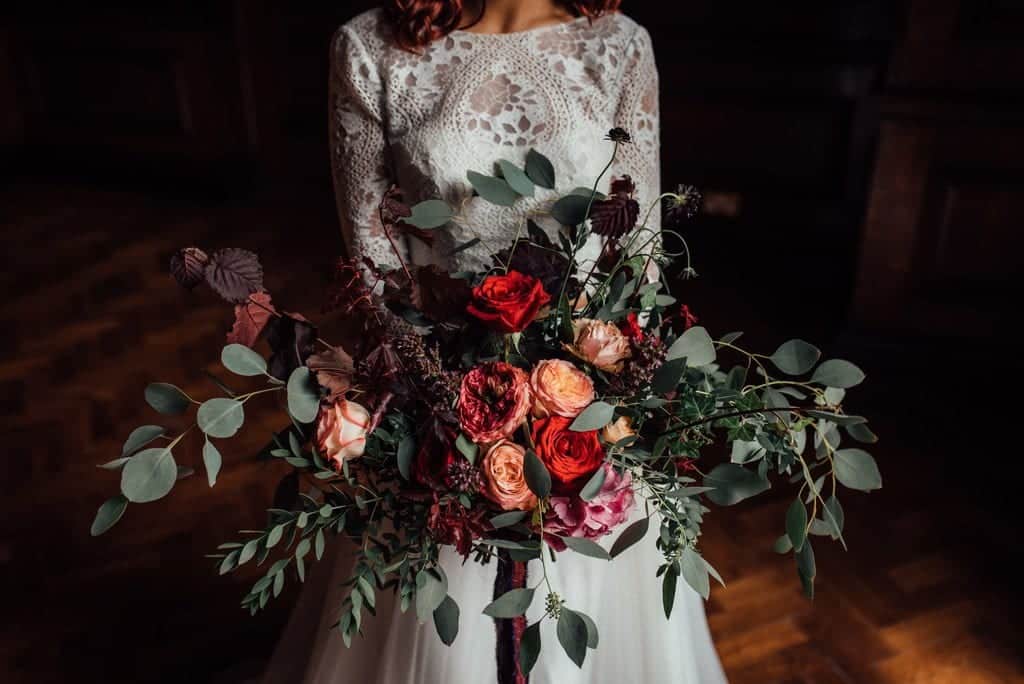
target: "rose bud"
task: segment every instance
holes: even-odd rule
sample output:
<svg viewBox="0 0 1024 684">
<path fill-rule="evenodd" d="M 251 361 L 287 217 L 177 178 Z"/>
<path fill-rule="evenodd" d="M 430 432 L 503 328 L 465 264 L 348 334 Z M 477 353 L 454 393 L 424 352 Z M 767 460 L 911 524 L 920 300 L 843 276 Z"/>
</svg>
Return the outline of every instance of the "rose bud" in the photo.
<svg viewBox="0 0 1024 684">
<path fill-rule="evenodd" d="M 340 468 L 345 461 L 360 457 L 364 453 L 368 428 L 371 418 L 366 408 L 355 402 L 341 399 L 333 404 L 326 404 L 321 407 L 317 429 L 317 442 L 322 455 L 336 467 Z"/>
</svg>

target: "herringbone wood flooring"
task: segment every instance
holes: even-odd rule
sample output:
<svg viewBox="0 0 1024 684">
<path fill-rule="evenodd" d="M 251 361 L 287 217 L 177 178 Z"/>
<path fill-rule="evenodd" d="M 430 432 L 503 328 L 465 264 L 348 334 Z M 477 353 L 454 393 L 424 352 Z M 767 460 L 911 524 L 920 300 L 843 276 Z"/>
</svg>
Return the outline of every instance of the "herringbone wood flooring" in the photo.
<svg viewBox="0 0 1024 684">
<path fill-rule="evenodd" d="M 285 618 L 295 590 L 288 591 L 267 614 L 254 621 L 236 607 L 253 575 L 220 579 L 202 557 L 238 529 L 258 525 L 280 472 L 250 460 L 264 436 L 254 429 L 224 447 L 225 467 L 214 493 L 200 476 L 182 481 L 166 503 L 130 507 L 123 521 L 107 536 L 92 540 L 87 533 L 96 506 L 116 490 L 117 477 L 93 467 L 118 455 L 122 440 L 133 427 L 157 419 L 142 402 L 141 389 L 151 380 L 171 381 L 200 396 L 212 389 L 200 371 L 213 370 L 230 312 L 210 295 L 181 293 L 165 274 L 166 259 L 178 245 L 245 246 L 261 253 L 276 302 L 315 315 L 325 266 L 340 248 L 326 191 L 226 201 L 208 195 L 187 201 L 146 192 L 27 184 L 0 191 L 7 263 L 2 270 L 0 397 L 6 452 L 0 464 L 5 504 L 0 529 L 0 578 L 4 586 L 0 652 L 4 682 L 236 681 L 259 670 Z M 1024 636 L 1015 579 L 1021 561 L 1010 485 L 1004 502 L 986 500 L 980 453 L 955 439 L 928 441 L 907 426 L 946 419 L 890 400 L 883 378 L 859 410 L 879 417 L 876 430 L 886 438 L 877 449 L 887 488 L 871 496 L 846 496 L 849 551 L 818 542 L 819 594 L 813 603 L 802 599 L 792 562 L 770 552 L 789 498 L 781 491 L 755 504 L 713 512 L 705 529 L 704 551 L 729 582 L 713 591 L 707 612 L 722 660 L 733 684 L 995 683 L 1024 681 Z M 779 342 L 762 308 L 720 288 L 696 285 L 692 301 L 714 331 L 761 324 L 766 345 Z M 197 443 L 179 449 L 181 461 L 199 466 Z M 254 409 L 247 420 L 274 430 L 273 416 Z"/>
</svg>

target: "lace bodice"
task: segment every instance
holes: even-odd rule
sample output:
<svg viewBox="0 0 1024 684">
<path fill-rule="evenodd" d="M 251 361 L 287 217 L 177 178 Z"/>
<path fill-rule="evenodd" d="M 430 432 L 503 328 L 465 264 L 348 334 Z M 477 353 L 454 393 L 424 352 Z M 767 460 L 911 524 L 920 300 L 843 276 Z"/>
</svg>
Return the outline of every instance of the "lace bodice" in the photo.
<svg viewBox="0 0 1024 684">
<path fill-rule="evenodd" d="M 412 237 L 401 241 L 400 250 L 413 264 L 436 263 L 458 270 L 482 268 L 492 252 L 508 246 L 528 215 L 553 236 L 559 225 L 545 213 L 556 193 L 540 189 L 534 198 L 520 198 L 513 207 L 498 207 L 475 197 L 466 176 L 468 169 L 491 175 L 493 163 L 504 158 L 522 167 L 531 147 L 548 156 L 555 166 L 559 192 L 592 184 L 610 158 L 613 144 L 603 139 L 611 127 L 624 127 L 634 140 L 621 148 L 602 190 L 607 191 L 611 177 L 629 174 L 638 185 L 638 200 L 645 211 L 660 193 L 658 79 L 649 33 L 623 14 L 613 14 L 591 21 L 585 18 L 517 33 L 485 34 L 457 31 L 414 54 L 394 46 L 389 25 L 381 10 L 370 10 L 342 26 L 335 35 L 331 54 L 330 119 L 332 169 L 344 238 L 351 255 L 367 255 L 380 265 L 398 266 L 376 213 L 381 197 L 392 183 L 399 184 L 409 204 L 437 196 L 460 208 L 460 218 L 439 232 L 432 248 Z M 451 254 L 454 247 L 481 237 L 476 246 Z M 659 227 L 660 211 L 654 210 L 648 227 Z M 593 255 L 601 247 L 587 245 Z"/>
</svg>

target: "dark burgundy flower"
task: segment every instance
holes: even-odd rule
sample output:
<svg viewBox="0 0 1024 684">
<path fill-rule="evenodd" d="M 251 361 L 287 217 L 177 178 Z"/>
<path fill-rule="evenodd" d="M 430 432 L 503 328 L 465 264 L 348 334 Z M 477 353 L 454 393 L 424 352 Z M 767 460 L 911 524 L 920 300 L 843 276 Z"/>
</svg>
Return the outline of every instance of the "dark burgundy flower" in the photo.
<svg viewBox="0 0 1024 684">
<path fill-rule="evenodd" d="M 305 363 L 315 350 L 315 341 L 317 337 L 317 329 L 299 314 L 290 314 L 285 312 L 281 316 L 271 319 L 265 329 L 266 338 L 272 351 L 269 361 L 269 373 L 280 380 L 287 380 L 294 370 Z"/>
<path fill-rule="evenodd" d="M 622 144 L 627 144 L 631 142 L 631 136 L 626 130 L 620 127 L 615 127 L 608 132 L 605 139 L 611 141 Z"/>
<path fill-rule="evenodd" d="M 700 211 L 703 199 L 702 194 L 695 186 L 680 184 L 674 196 L 666 197 L 665 223 L 669 226 L 678 226 L 686 220 L 691 219 Z"/>
<path fill-rule="evenodd" d="M 429 533 L 437 543 L 453 545 L 464 558 L 470 554 L 474 540 L 482 537 L 490 526 L 486 519 L 488 511 L 484 508 L 466 509 L 455 499 L 443 500 L 436 498 L 430 509 L 427 524 Z"/>
</svg>

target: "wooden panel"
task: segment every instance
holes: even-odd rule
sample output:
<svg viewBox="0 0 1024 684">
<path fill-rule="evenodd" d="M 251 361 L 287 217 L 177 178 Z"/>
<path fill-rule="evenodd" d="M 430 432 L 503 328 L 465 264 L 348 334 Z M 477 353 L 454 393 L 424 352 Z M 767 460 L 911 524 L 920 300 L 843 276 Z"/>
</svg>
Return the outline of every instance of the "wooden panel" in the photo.
<svg viewBox="0 0 1024 684">
<path fill-rule="evenodd" d="M 919 334 L 993 336 L 1004 321 L 1003 307 L 1009 304 L 1012 284 L 1021 270 L 1019 227 L 1024 213 L 1024 114 L 1003 113 L 1002 121 L 977 108 L 932 107 L 897 100 L 889 103 L 889 116 L 882 127 L 881 145 L 866 225 L 856 296 L 856 321 L 861 324 Z"/>
</svg>

